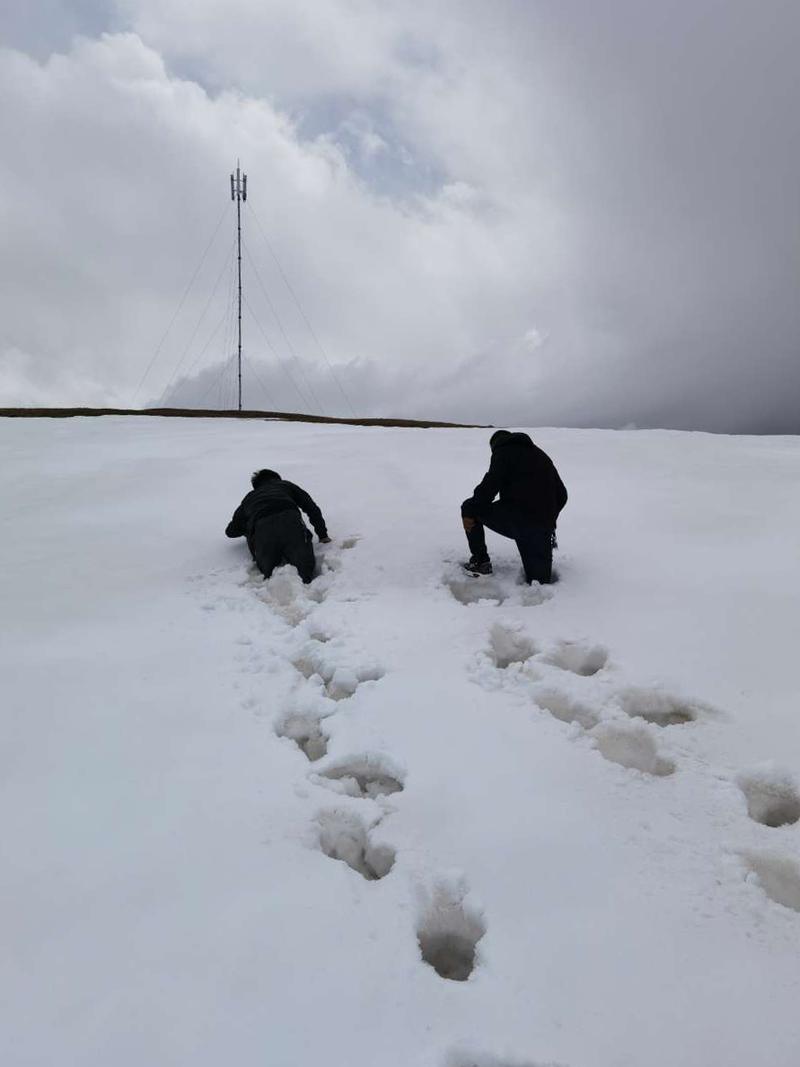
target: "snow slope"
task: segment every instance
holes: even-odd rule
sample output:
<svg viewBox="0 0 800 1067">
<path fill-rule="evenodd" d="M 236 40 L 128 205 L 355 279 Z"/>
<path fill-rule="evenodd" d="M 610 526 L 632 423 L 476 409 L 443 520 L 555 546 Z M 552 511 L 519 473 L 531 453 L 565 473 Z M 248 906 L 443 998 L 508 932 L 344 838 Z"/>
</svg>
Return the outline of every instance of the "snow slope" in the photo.
<svg viewBox="0 0 800 1067">
<path fill-rule="evenodd" d="M 465 554 L 457 507 L 481 475 L 488 457 L 486 431 L 372 429 L 271 423 L 108 418 L 0 422 L 2 457 L 2 671 L 0 1061 L 4 1067 L 214 1065 L 422 1067 L 755 1067 L 795 1067 L 800 1061 L 800 825 L 797 632 L 800 441 L 661 432 L 539 431 L 533 436 L 554 458 L 572 494 L 561 524 L 560 583 L 546 591 L 519 586 L 514 546 L 493 538 L 494 579 L 461 579 L 454 563 Z M 335 542 L 321 552 L 321 575 L 307 590 L 286 570 L 264 585 L 253 575 L 244 543 L 225 540 L 222 530 L 256 466 L 271 465 L 312 492 L 325 513 Z"/>
</svg>

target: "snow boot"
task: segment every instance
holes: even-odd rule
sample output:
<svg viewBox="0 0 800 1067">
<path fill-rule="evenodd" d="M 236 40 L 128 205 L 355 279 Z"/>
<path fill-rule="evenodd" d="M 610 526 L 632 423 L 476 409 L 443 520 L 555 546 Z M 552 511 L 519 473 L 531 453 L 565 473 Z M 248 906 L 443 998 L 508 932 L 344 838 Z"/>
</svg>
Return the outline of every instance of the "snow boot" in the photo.
<svg viewBox="0 0 800 1067">
<path fill-rule="evenodd" d="M 484 560 L 477 560 L 473 555 L 470 560 L 462 564 L 464 570 L 476 577 L 491 575 L 493 572 L 492 564 L 488 558 Z"/>
</svg>

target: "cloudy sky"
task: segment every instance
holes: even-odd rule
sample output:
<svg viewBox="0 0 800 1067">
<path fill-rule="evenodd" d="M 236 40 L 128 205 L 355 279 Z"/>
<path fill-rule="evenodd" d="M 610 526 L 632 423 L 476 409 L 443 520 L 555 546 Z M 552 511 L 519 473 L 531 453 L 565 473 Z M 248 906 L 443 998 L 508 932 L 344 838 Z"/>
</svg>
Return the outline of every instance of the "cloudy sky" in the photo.
<svg viewBox="0 0 800 1067">
<path fill-rule="evenodd" d="M 794 0 L 438 0 L 423 4 L 386 0 L 6 0 L 0 9 L 0 213 L 0 405 L 185 402 L 229 405 L 234 399 L 233 245 L 236 221 L 227 178 L 239 157 L 250 179 L 243 212 L 245 406 L 444 418 L 524 425 L 666 426 L 732 432 L 800 432 L 800 5 Z"/>
</svg>

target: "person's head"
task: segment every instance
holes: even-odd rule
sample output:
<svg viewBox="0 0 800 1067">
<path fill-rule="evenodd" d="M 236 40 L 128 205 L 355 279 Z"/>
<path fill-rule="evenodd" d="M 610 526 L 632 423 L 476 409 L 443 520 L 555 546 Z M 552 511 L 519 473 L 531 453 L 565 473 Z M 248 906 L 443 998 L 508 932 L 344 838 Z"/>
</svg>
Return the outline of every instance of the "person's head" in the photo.
<svg viewBox="0 0 800 1067">
<path fill-rule="evenodd" d="M 490 436 L 490 448 L 492 451 L 506 438 L 511 436 L 510 431 L 503 429 L 498 429 Z"/>
<path fill-rule="evenodd" d="M 254 489 L 267 482 L 273 480 L 280 480 L 281 476 L 275 471 L 268 469 L 263 469 L 253 473 L 251 479 L 251 484 Z"/>
</svg>

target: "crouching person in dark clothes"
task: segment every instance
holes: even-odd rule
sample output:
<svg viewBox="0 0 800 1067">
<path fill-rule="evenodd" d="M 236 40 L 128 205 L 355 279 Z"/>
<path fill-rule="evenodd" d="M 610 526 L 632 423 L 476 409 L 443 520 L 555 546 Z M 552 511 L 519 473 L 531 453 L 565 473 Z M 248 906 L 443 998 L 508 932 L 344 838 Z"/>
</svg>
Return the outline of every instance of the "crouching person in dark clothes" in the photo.
<svg viewBox="0 0 800 1067">
<path fill-rule="evenodd" d="M 491 460 L 489 469 L 471 497 L 462 504 L 462 519 L 472 557 L 463 567 L 475 576 L 492 574 L 492 567 L 486 545 L 484 527 L 515 540 L 521 557 L 527 582 L 551 583 L 552 579 L 552 549 L 558 515 L 567 502 L 567 491 L 553 463 L 546 453 L 535 445 L 527 434 L 498 430 L 490 438 Z"/>
<path fill-rule="evenodd" d="M 254 473 L 251 479 L 252 491 L 247 494 L 235 512 L 225 531 L 227 536 L 233 538 L 245 536 L 252 556 L 265 578 L 269 578 L 276 567 L 284 563 L 293 565 L 306 585 L 314 578 L 315 561 L 311 534 L 302 519 L 299 508 L 307 515 L 320 541 L 327 544 L 330 540 L 321 511 L 309 494 L 296 485 L 283 479 L 275 471 L 264 469 Z"/>
</svg>

